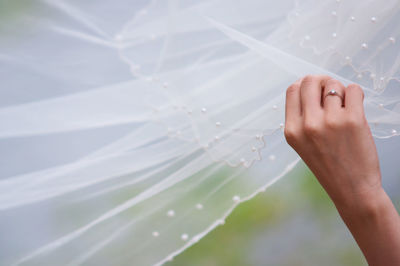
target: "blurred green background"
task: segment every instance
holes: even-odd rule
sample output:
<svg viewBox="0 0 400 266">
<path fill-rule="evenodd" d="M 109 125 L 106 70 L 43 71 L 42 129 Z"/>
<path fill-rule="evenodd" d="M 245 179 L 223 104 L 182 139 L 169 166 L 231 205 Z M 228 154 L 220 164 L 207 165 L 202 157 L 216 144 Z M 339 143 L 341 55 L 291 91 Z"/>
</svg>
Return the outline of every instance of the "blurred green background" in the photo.
<svg viewBox="0 0 400 266">
<path fill-rule="evenodd" d="M 170 266 L 190 265 L 195 266 L 215 266 L 228 265 L 232 266 L 255 265 L 350 265 L 354 266 L 366 264 L 361 252 L 339 216 L 333 204 L 311 172 L 306 167 L 301 162 L 292 172 L 268 189 L 251 200 L 239 205 L 227 219 L 225 226 L 219 226 L 199 242 L 165 265 Z"/>
</svg>

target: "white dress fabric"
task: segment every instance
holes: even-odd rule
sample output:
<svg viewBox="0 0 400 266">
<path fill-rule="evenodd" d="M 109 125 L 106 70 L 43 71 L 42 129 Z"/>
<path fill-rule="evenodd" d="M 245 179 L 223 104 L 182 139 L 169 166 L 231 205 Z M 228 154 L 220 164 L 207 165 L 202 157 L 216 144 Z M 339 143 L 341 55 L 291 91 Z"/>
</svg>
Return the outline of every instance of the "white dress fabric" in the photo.
<svg viewBox="0 0 400 266">
<path fill-rule="evenodd" d="M 118 0 L 114 1 L 62 0 L 8 0 L 0 2 L 0 166 L 0 265 L 161 265 L 198 241 L 215 227 L 224 224 L 224 220 L 237 205 L 262 191 L 290 171 L 299 160 L 297 155 L 286 143 L 283 135 L 285 90 L 292 83 L 305 74 L 329 74 L 347 85 L 352 82 L 361 84 L 365 92 L 365 106 L 368 120 L 374 136 L 382 138 L 397 135 L 400 128 L 400 1 L 356 0 L 308 0 L 304 1 L 240 0 L 169 0 Z"/>
</svg>

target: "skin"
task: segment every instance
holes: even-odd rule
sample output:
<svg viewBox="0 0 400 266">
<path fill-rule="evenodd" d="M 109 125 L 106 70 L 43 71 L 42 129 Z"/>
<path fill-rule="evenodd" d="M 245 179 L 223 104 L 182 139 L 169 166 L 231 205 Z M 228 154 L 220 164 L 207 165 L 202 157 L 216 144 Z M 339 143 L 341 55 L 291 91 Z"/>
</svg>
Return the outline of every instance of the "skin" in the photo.
<svg viewBox="0 0 400 266">
<path fill-rule="evenodd" d="M 313 76 L 309 75 L 297 81 L 287 89 L 286 100 L 285 136 L 288 143 L 300 156 L 314 174 L 334 203 L 340 215 L 355 239 L 369 264 L 373 266 L 394 266 L 400 265 L 400 217 L 381 185 L 381 176 L 378 157 L 374 141 L 369 127 L 365 117 L 363 103 L 364 95 L 360 86 L 353 84 L 346 87 L 338 81 L 327 76 Z M 324 96 L 332 89 L 336 90 L 344 99 L 334 95 Z"/>
</svg>

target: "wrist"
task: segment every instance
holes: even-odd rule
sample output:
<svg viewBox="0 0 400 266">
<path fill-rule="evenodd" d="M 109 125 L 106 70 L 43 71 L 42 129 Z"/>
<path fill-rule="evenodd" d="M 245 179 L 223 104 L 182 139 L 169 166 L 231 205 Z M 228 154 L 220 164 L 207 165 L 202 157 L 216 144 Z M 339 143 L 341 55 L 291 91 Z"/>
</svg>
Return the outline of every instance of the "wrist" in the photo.
<svg viewBox="0 0 400 266">
<path fill-rule="evenodd" d="M 361 222 L 366 220 L 364 219 L 373 219 L 374 217 L 378 217 L 384 213 L 390 208 L 393 207 L 392 203 L 390 199 L 384 190 L 380 185 L 378 188 L 371 190 L 365 192 L 361 194 L 353 195 L 352 196 L 340 201 L 334 201 L 335 205 L 343 219 L 346 221 L 352 221 L 357 222 L 358 220 Z"/>
</svg>

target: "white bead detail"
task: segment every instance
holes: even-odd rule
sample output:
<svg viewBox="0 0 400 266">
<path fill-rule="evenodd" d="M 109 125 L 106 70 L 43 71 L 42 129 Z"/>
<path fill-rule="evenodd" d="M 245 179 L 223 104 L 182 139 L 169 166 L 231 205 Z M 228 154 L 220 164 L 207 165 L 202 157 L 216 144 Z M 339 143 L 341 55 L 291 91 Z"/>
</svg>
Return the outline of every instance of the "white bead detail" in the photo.
<svg viewBox="0 0 400 266">
<path fill-rule="evenodd" d="M 364 49 L 367 49 L 368 47 L 369 46 L 365 43 L 364 43 L 360 46 Z"/>
<path fill-rule="evenodd" d="M 358 79 L 362 79 L 363 77 L 363 76 L 360 72 L 357 76 Z"/>
<path fill-rule="evenodd" d="M 257 151 L 257 150 L 253 145 L 252 150 L 253 152 Z"/>
<path fill-rule="evenodd" d="M 279 124 L 280 129 L 284 129 L 284 124 L 282 123 Z"/>
<path fill-rule="evenodd" d="M 351 63 L 352 59 L 351 61 L 351 58 L 348 56 L 345 57 L 346 63 Z"/>
<path fill-rule="evenodd" d="M 270 155 L 269 158 L 270 161 L 274 161 L 276 159 L 275 155 Z"/>
<path fill-rule="evenodd" d="M 332 33 L 332 37 L 335 38 L 337 37 L 337 33 L 333 32 L 335 33 Z"/>
<path fill-rule="evenodd" d="M 262 135 L 258 134 L 254 137 L 256 137 L 256 139 L 261 140 L 262 139 Z"/>
<path fill-rule="evenodd" d="M 371 73 L 370 76 L 371 79 L 375 79 L 376 75 L 373 73 Z"/>
<path fill-rule="evenodd" d="M 390 37 L 389 40 L 391 43 L 395 43 L 396 41 L 397 40 L 393 37 Z"/>
<path fill-rule="evenodd" d="M 355 21 L 355 17 L 353 15 L 352 17 L 351 15 L 350 20 L 354 22 Z"/>
<path fill-rule="evenodd" d="M 207 109 L 203 107 L 201 110 L 202 113 L 206 113 L 207 111 Z"/>
<path fill-rule="evenodd" d="M 202 210 L 203 209 L 203 205 L 199 203 L 195 205 L 197 206 L 196 207 L 198 210 Z"/>
<path fill-rule="evenodd" d="M 217 224 L 224 225 L 225 224 L 225 220 L 221 219 L 220 218 L 217 222 L 219 223 Z"/>
<path fill-rule="evenodd" d="M 164 88 L 167 88 L 168 87 L 168 83 L 166 82 L 164 82 L 163 85 Z"/>
<path fill-rule="evenodd" d="M 371 22 L 375 23 L 377 21 L 376 17 L 371 17 Z"/>
<path fill-rule="evenodd" d="M 245 162 L 246 162 L 244 158 L 241 158 L 240 161 L 243 165 Z"/>
<path fill-rule="evenodd" d="M 336 11 L 332 11 L 331 14 L 333 16 L 337 16 L 337 12 Z"/>
<path fill-rule="evenodd" d="M 153 233 L 152 231 L 152 235 L 155 237 L 158 237 L 159 236 L 159 232 L 155 231 Z"/>
<path fill-rule="evenodd" d="M 182 240 L 184 241 L 188 240 L 189 236 L 186 234 L 182 234 L 181 237 Z"/>
<path fill-rule="evenodd" d="M 312 38 L 308 35 L 307 35 L 303 38 L 307 41 L 308 41 Z"/>
<path fill-rule="evenodd" d="M 217 122 L 214 124 L 218 127 L 222 126 L 221 125 L 221 122 Z"/>
<path fill-rule="evenodd" d="M 382 108 L 385 106 L 381 103 L 380 105 L 379 103 L 379 107 Z"/>
<path fill-rule="evenodd" d="M 386 79 L 383 77 L 381 77 L 380 80 L 382 82 Z"/>
<path fill-rule="evenodd" d="M 392 132 L 393 135 L 397 134 L 397 130 L 393 129 Z"/>
<path fill-rule="evenodd" d="M 176 216 L 175 215 L 175 211 L 174 210 L 170 210 L 167 212 L 167 216 L 172 217 Z"/>
<path fill-rule="evenodd" d="M 277 105 L 274 105 L 272 106 L 273 110 L 277 110 L 278 106 L 277 108 Z"/>
<path fill-rule="evenodd" d="M 214 137 L 215 141 L 219 141 L 220 139 L 220 137 L 218 136 L 216 136 Z"/>
<path fill-rule="evenodd" d="M 238 203 L 240 201 L 240 197 L 237 195 L 236 195 L 231 199 L 235 202 Z"/>
</svg>

